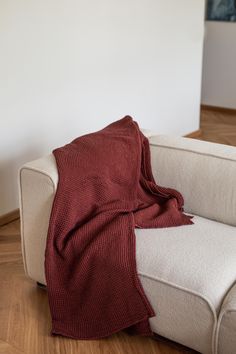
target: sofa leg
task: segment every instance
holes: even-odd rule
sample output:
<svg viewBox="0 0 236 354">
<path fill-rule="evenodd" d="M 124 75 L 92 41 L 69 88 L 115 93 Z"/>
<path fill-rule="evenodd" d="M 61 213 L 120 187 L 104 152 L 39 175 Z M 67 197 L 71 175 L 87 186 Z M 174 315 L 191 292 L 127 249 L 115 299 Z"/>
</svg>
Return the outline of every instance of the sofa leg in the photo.
<svg viewBox="0 0 236 354">
<path fill-rule="evenodd" d="M 46 286 L 44 284 L 37 282 L 37 286 L 42 289 L 46 290 Z"/>
</svg>

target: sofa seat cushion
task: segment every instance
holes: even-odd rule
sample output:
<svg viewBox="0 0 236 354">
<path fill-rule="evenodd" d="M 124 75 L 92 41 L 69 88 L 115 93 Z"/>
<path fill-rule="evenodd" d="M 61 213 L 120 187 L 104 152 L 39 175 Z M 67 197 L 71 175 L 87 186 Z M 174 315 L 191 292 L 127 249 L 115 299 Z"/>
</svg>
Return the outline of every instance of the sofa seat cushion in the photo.
<svg viewBox="0 0 236 354">
<path fill-rule="evenodd" d="M 195 216 L 193 220 L 195 225 L 190 225 L 170 228 L 156 229 L 136 229 L 136 253 L 138 272 L 141 275 L 175 284 L 182 287 L 200 294 L 208 299 L 209 303 L 218 311 L 226 293 L 236 280 L 236 227 L 227 225 L 206 219 L 201 217 Z"/>
<path fill-rule="evenodd" d="M 156 313 L 156 317 L 150 320 L 154 331 L 178 342 L 188 343 L 188 346 L 203 353 L 210 353 L 214 340 L 217 317 L 223 300 L 228 291 L 236 280 L 236 228 L 231 226 L 197 216 L 194 216 L 194 225 L 157 229 L 136 229 L 136 255 L 138 272 L 145 291 Z"/>
</svg>

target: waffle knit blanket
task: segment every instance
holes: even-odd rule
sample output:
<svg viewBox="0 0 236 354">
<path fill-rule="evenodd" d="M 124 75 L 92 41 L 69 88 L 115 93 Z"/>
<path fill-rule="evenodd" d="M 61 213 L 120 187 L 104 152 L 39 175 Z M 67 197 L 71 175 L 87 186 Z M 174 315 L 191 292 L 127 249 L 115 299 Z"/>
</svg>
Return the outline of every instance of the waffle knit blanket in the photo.
<svg viewBox="0 0 236 354">
<path fill-rule="evenodd" d="M 59 180 L 50 219 L 45 258 L 45 266 L 48 294 L 52 320 L 52 334 L 58 334 L 78 339 L 96 339 L 108 336 L 123 329 L 142 335 L 150 335 L 149 318 L 155 315 L 142 287 L 137 274 L 135 255 L 135 228 L 157 228 L 192 224 L 191 218 L 183 213 L 183 199 L 180 193 L 173 189 L 157 186 L 151 172 L 149 143 L 130 116 L 124 118 L 111 124 L 100 131 L 77 138 L 71 143 L 53 151 L 58 168 Z"/>
</svg>

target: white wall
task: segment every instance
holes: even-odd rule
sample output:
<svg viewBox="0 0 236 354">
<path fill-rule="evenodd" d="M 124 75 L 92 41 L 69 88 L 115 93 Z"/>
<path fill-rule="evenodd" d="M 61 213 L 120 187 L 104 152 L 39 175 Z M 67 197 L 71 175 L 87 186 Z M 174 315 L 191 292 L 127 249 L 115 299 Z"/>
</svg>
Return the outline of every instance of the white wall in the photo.
<svg viewBox="0 0 236 354">
<path fill-rule="evenodd" d="M 236 23 L 224 22 L 206 22 L 206 31 L 204 49 L 202 89 L 202 103 L 207 105 L 230 108 L 236 109 Z"/>
<path fill-rule="evenodd" d="M 132 115 L 143 128 L 152 129 L 160 133 L 184 134 L 198 129 L 200 95 L 204 7 L 204 0 L 34 0 L 0 0 L 0 120 L 0 215 L 18 207 L 17 194 L 17 170 L 21 164 L 50 152 L 55 147 L 65 144 L 81 134 L 101 128 L 107 124 L 127 114 Z"/>
</svg>

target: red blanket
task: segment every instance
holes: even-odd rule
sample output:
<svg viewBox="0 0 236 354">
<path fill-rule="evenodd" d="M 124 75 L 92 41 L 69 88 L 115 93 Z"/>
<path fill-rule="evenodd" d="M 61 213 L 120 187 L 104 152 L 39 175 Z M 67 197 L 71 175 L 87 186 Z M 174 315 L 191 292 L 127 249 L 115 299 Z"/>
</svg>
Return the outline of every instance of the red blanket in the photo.
<svg viewBox="0 0 236 354">
<path fill-rule="evenodd" d="M 79 339 L 95 339 L 108 336 L 123 329 L 128 329 L 136 333 L 146 335 L 151 334 L 148 319 L 155 315 L 142 287 L 137 274 L 135 256 L 135 240 L 134 227 L 151 228 L 175 226 L 193 223 L 183 212 L 183 199 L 180 193 L 172 189 L 157 186 L 151 173 L 149 143 L 131 117 L 127 116 L 98 132 L 80 137 L 69 144 L 53 151 L 58 168 L 59 180 L 50 219 L 45 259 L 45 268 L 49 302 L 52 318 L 52 333 Z"/>
</svg>

